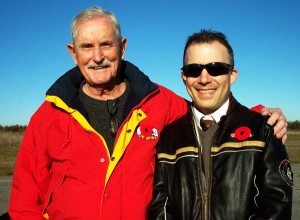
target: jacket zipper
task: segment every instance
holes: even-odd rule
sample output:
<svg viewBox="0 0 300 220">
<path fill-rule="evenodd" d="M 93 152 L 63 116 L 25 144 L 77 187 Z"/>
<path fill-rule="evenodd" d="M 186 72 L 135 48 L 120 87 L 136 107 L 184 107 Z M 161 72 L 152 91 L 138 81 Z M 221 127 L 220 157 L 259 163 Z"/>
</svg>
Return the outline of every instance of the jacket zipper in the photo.
<svg viewBox="0 0 300 220">
<path fill-rule="evenodd" d="M 205 220 L 209 220 L 210 218 L 210 212 L 211 214 L 210 205 L 210 199 L 212 184 L 212 174 L 213 176 L 212 167 L 212 158 L 210 155 L 209 160 L 209 175 L 207 179 L 206 191 L 205 198 L 206 196 L 205 201 L 206 202 L 205 205 L 206 205 L 205 210 Z M 219 123 L 217 126 L 217 129 L 215 133 L 212 138 L 210 146 L 210 150 L 213 145 L 214 145 L 217 135 L 218 137 L 219 129 Z M 211 153 L 211 150 L 210 151 Z"/>
</svg>

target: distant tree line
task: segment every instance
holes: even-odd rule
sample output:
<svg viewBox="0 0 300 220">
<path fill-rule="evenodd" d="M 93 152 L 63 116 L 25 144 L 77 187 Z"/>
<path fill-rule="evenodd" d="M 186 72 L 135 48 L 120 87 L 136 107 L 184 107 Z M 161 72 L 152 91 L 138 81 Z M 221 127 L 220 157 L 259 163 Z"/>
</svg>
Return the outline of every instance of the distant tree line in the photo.
<svg viewBox="0 0 300 220">
<path fill-rule="evenodd" d="M 16 125 L 4 126 L 0 125 L 0 132 L 3 131 L 8 131 L 17 132 L 26 131 L 24 130 L 28 127 L 25 125 Z"/>
<path fill-rule="evenodd" d="M 295 121 L 288 122 L 288 129 L 293 130 L 300 130 L 300 121 L 297 120 Z"/>
<path fill-rule="evenodd" d="M 26 125 L 18 125 L 2 126 L 0 123 L 0 132 L 3 131 L 12 131 L 14 132 L 25 131 L 27 127 Z M 300 121 L 298 120 L 294 121 L 289 121 L 288 124 L 288 129 L 291 130 L 300 130 Z"/>
</svg>

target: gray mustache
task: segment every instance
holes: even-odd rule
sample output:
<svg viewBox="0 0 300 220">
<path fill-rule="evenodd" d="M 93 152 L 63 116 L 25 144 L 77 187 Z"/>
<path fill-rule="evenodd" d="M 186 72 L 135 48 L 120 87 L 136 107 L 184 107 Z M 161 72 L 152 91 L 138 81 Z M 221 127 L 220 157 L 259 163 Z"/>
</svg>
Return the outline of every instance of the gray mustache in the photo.
<svg viewBox="0 0 300 220">
<path fill-rule="evenodd" d="M 102 63 L 98 64 L 99 63 L 94 63 L 94 62 L 88 65 L 88 68 L 100 68 L 111 67 L 111 63 L 108 61 L 103 61 Z"/>
</svg>

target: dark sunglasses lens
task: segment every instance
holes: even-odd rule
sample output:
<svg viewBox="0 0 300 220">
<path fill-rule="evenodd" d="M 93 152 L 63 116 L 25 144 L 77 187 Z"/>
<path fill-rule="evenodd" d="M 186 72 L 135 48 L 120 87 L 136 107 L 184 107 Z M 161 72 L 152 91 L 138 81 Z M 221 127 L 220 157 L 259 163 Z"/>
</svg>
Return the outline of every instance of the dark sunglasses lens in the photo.
<svg viewBox="0 0 300 220">
<path fill-rule="evenodd" d="M 216 63 L 210 63 L 205 65 L 197 64 L 190 64 L 183 67 L 182 67 L 181 71 L 182 70 L 185 76 L 190 77 L 199 77 L 201 74 L 203 69 L 206 69 L 208 73 L 212 76 L 217 76 L 225 74 L 228 74 L 232 67 L 231 65 L 224 63 L 220 63 L 214 62 Z"/>
<path fill-rule="evenodd" d="M 197 64 L 189 64 L 191 65 L 187 65 L 182 68 L 182 70 L 185 76 L 190 77 L 196 77 L 200 76 L 201 73 L 203 69 L 201 65 Z"/>
<path fill-rule="evenodd" d="M 228 74 L 231 69 L 230 65 L 225 64 L 221 63 L 211 63 L 206 65 L 206 68 L 208 72 L 211 76 L 217 76 L 225 74 Z"/>
</svg>

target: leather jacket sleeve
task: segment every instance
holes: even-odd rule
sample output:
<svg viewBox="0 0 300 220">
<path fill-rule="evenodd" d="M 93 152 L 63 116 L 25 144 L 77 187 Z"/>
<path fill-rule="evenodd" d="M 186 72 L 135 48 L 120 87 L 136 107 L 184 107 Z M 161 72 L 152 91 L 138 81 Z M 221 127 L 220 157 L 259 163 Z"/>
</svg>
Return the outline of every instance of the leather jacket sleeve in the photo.
<svg viewBox="0 0 300 220">
<path fill-rule="evenodd" d="M 286 159 L 288 158 L 285 147 L 280 139 L 277 139 L 273 134 L 273 129 L 268 129 L 267 127 L 266 131 L 270 133 L 268 133 L 268 137 L 265 148 L 264 157 L 258 169 L 257 179 L 256 181 L 258 193 L 256 200 L 257 209 L 258 211 L 253 219 L 291 219 L 292 199 L 292 187 L 293 183 L 292 177 L 292 173 L 289 161 Z"/>
<path fill-rule="evenodd" d="M 154 183 L 153 198 L 151 203 L 148 209 L 148 220 L 165 220 L 163 219 L 173 220 L 177 219 L 174 215 L 173 213 L 167 212 L 167 210 L 170 210 L 169 206 L 171 205 L 168 199 L 167 189 L 162 176 L 161 167 L 157 159 L 156 161 Z"/>
</svg>

